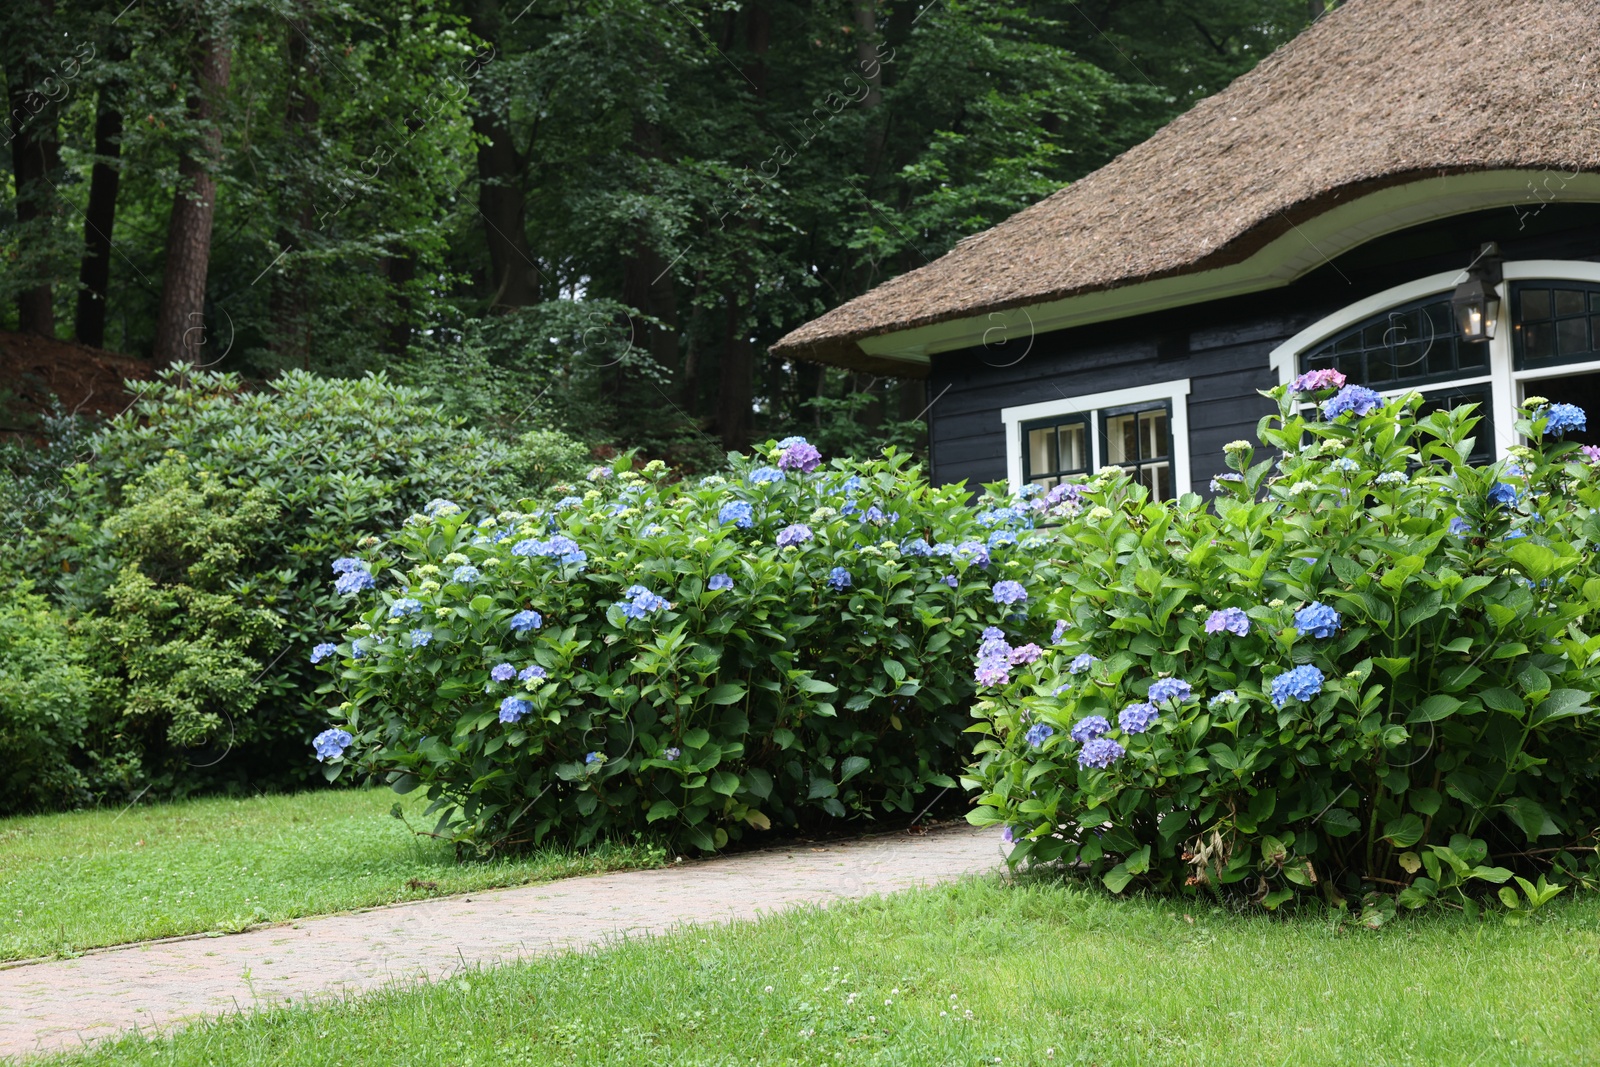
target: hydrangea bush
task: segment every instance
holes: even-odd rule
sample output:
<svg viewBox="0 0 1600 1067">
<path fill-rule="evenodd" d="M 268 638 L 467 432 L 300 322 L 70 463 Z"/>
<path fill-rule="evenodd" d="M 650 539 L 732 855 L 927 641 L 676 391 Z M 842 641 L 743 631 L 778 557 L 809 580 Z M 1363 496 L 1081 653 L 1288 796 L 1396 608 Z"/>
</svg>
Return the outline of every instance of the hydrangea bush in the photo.
<svg viewBox="0 0 1600 1067">
<path fill-rule="evenodd" d="M 1205 888 L 1274 907 L 1305 890 L 1336 900 L 1377 892 L 1410 907 L 1445 898 L 1472 908 L 1474 881 L 1517 903 L 1512 877 L 1551 870 L 1592 881 L 1600 813 L 1600 733 L 1591 704 L 1600 680 L 1600 577 L 1593 555 L 1600 533 L 1599 451 L 1564 442 L 1564 434 L 1584 427 L 1582 410 L 1531 398 L 1515 428 L 1537 447 L 1514 447 L 1512 459 L 1480 468 L 1468 463 L 1476 419 L 1469 408 L 1423 414 L 1418 395 L 1388 401 L 1325 371 L 1272 391 L 1280 409 L 1258 431 L 1279 458 L 1254 463 L 1250 444 L 1232 443 L 1212 504 L 1192 495 L 1161 505 L 1125 477 L 1105 473 L 1088 482 L 1054 534 L 1072 565 L 1044 614 L 1061 620 L 1059 639 L 1025 667 L 988 678 L 975 709 L 978 758 L 964 782 L 978 794 L 973 823 L 1006 825 L 1013 861 L 1077 863 L 1118 892 L 1134 884 L 1165 890 Z M 1542 892 L 1522 882 L 1529 904 Z"/>
<path fill-rule="evenodd" d="M 320 643 L 311 655 L 335 675 L 336 722 L 315 740 L 328 774 L 376 775 L 400 791 L 427 789 L 441 833 L 480 849 L 656 831 L 676 845 L 712 851 L 750 828 L 805 827 L 821 819 L 919 812 L 933 789 L 954 788 L 973 683 L 968 663 L 984 629 L 1028 625 L 1028 587 L 1040 577 L 1020 546 L 1036 513 L 1024 507 L 970 507 L 964 488 L 931 488 L 906 455 L 888 452 L 881 461 L 824 466 L 814 446 L 790 438 L 716 476 L 691 483 L 670 481 L 659 462 L 634 472 L 626 459 L 599 469 L 552 507 L 480 516 L 438 500 L 366 556 L 338 560 L 328 578 L 364 608 L 363 621 L 341 638 Z"/>
</svg>

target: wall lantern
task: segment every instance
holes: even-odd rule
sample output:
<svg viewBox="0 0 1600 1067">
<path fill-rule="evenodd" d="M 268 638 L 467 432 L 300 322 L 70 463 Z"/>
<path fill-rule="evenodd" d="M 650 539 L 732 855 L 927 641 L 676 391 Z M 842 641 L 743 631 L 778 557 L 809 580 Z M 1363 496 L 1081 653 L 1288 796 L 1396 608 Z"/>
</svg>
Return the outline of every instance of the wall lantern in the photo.
<svg viewBox="0 0 1600 1067">
<path fill-rule="evenodd" d="M 1452 304 L 1460 337 L 1467 342 L 1483 342 L 1494 338 L 1501 303 L 1496 287 L 1502 280 L 1501 259 L 1498 244 L 1491 242 L 1484 245 L 1467 271 L 1467 279 L 1455 288 Z"/>
</svg>

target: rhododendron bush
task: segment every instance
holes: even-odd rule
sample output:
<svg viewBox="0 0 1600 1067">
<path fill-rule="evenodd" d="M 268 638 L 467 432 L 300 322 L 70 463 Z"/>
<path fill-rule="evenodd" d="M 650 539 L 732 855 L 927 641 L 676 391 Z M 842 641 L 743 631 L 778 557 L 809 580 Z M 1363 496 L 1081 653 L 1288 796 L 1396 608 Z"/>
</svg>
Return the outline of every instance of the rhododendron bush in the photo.
<svg viewBox="0 0 1600 1067">
<path fill-rule="evenodd" d="M 314 748 L 331 773 L 375 775 L 401 792 L 425 788 L 440 819 L 435 831 L 479 848 L 655 832 L 676 845 L 711 850 L 748 831 L 854 816 L 911 818 L 954 782 L 966 757 L 960 742 L 974 688 L 970 661 L 986 627 L 1025 627 L 1044 587 L 1021 546 L 1043 502 L 971 506 L 964 488 L 931 488 L 906 455 L 889 453 L 879 462 L 826 465 L 808 442 L 792 438 L 699 483 L 673 483 L 658 462 L 634 472 L 626 460 L 602 468 L 553 506 L 489 515 L 438 500 L 388 539 L 333 564 L 336 590 L 366 606 L 362 623 L 311 653 L 335 677 L 325 690 L 340 708 Z"/>
<path fill-rule="evenodd" d="M 1540 877 L 1592 880 L 1600 808 L 1600 736 L 1593 704 L 1600 673 L 1597 453 L 1566 440 L 1587 423 L 1581 408 L 1530 398 L 1515 429 L 1530 443 L 1489 467 L 1468 464 L 1477 418 L 1468 407 L 1424 414 L 1419 395 L 1386 400 L 1327 370 L 1271 392 L 1280 408 L 1258 431 L 1275 458 L 1255 462 L 1251 445 L 1235 442 L 1210 504 L 1193 495 L 1162 505 L 1125 477 L 1105 473 L 1087 483 L 1054 534 L 1071 565 L 1043 615 L 1062 620 L 1060 639 L 1027 666 L 985 679 L 975 711 L 979 758 L 965 780 L 978 794 L 972 822 L 1005 825 L 1015 862 L 1079 864 L 1117 892 L 1131 886 L 1213 892 L 1274 907 L 1303 891 L 1390 908 L 1447 900 L 1472 909 L 1485 891 L 1525 908 L 1554 892 Z"/>
</svg>

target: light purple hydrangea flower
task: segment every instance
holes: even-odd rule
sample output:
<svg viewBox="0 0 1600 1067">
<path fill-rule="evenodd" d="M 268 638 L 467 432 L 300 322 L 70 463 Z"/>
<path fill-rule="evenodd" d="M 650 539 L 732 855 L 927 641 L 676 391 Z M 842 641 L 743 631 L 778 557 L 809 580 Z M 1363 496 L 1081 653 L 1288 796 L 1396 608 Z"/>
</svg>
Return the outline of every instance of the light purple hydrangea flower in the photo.
<svg viewBox="0 0 1600 1067">
<path fill-rule="evenodd" d="M 1098 715 L 1090 715 L 1079 720 L 1069 731 L 1069 737 L 1076 742 L 1085 743 L 1101 737 L 1109 731 L 1111 727 L 1109 722 L 1105 717 Z"/>
<path fill-rule="evenodd" d="M 1125 755 L 1125 749 L 1115 741 L 1107 738 L 1096 738 L 1085 743 L 1078 757 L 1079 766 L 1105 769 Z"/>
<path fill-rule="evenodd" d="M 335 574 L 345 574 L 357 571 L 369 570 L 367 562 L 357 558 L 343 557 L 332 562 L 332 569 Z"/>
<path fill-rule="evenodd" d="M 852 586 L 852 578 L 849 570 L 843 567 L 835 567 L 830 572 L 826 582 L 834 591 L 842 591 Z"/>
<path fill-rule="evenodd" d="M 412 648 L 424 647 L 430 643 L 434 635 L 431 631 L 419 629 L 413 629 L 409 635 L 410 644 Z"/>
<path fill-rule="evenodd" d="M 352 570 L 340 576 L 335 583 L 335 591 L 342 596 L 352 596 L 360 592 L 375 588 L 375 581 L 372 575 L 366 570 Z"/>
<path fill-rule="evenodd" d="M 799 546 L 812 540 L 814 535 L 810 527 L 804 524 L 791 524 L 783 529 L 777 536 L 776 545 L 781 548 Z"/>
<path fill-rule="evenodd" d="M 1057 620 L 1052 631 L 1051 644 L 1059 644 L 1064 636 L 1068 626 L 1067 620 Z"/>
<path fill-rule="evenodd" d="M 1006 580 L 995 584 L 993 588 L 993 599 L 997 604 L 1012 605 L 1027 599 L 1027 593 L 1023 586 L 1016 581 Z"/>
<path fill-rule="evenodd" d="M 807 474 L 813 472 L 821 461 L 821 453 L 812 445 L 802 438 L 788 439 L 793 442 L 784 448 L 778 462 L 779 468 L 785 470 L 797 470 Z"/>
<path fill-rule="evenodd" d="M 1250 631 L 1250 622 L 1244 611 L 1236 607 L 1231 607 L 1212 611 L 1203 627 L 1207 633 L 1229 632 L 1237 636 L 1246 636 Z"/>
<path fill-rule="evenodd" d="M 503 662 L 492 667 L 490 673 L 492 679 L 497 682 L 505 682 L 510 680 L 516 676 L 516 669 L 511 663 Z"/>
<path fill-rule="evenodd" d="M 1043 651 L 1040 646 L 1035 643 L 1028 643 L 1012 649 L 1008 657 L 1010 664 L 1014 666 L 1032 663 L 1039 659 Z"/>
<path fill-rule="evenodd" d="M 501 703 L 499 713 L 499 721 L 503 723 L 518 723 L 522 717 L 532 711 L 532 703 L 525 699 L 514 697 L 506 697 Z"/>
<path fill-rule="evenodd" d="M 1036 723 L 1027 730 L 1024 738 L 1027 744 L 1031 747 L 1037 748 L 1043 745 L 1055 732 L 1053 728 L 1047 724 L 1041 723 Z"/>
<path fill-rule="evenodd" d="M 542 681 L 547 679 L 547 673 L 544 668 L 538 665 L 530 665 L 518 673 L 517 678 L 524 682 Z"/>
<path fill-rule="evenodd" d="M 724 573 L 711 576 L 708 582 L 707 588 L 711 591 L 719 591 L 733 588 L 734 583 L 730 576 Z"/>
<path fill-rule="evenodd" d="M 310 657 L 310 663 L 317 664 L 337 652 L 337 645 L 330 643 L 320 643 L 313 648 Z"/>
<path fill-rule="evenodd" d="M 1088 653 L 1081 653 L 1073 658 L 1069 664 L 1069 673 L 1079 674 L 1089 670 L 1095 663 L 1099 662 L 1098 658 Z"/>
<path fill-rule="evenodd" d="M 1360 419 L 1385 404 L 1383 398 L 1375 391 L 1365 387 L 1354 385 L 1346 385 L 1335 396 L 1322 402 L 1322 412 L 1325 419 L 1332 420 L 1346 413 L 1351 413 Z"/>
<path fill-rule="evenodd" d="M 1175 700 L 1181 703 L 1190 699 L 1192 692 L 1192 687 L 1184 680 L 1173 678 L 1163 678 L 1157 680 L 1150 685 L 1147 692 L 1147 699 L 1152 703 L 1158 704 L 1170 700 Z"/>
<path fill-rule="evenodd" d="M 1149 727 L 1159 716 L 1159 710 L 1151 703 L 1135 703 L 1127 706 L 1119 713 L 1118 722 L 1119 727 L 1125 734 L 1141 734 L 1147 731 Z"/>
</svg>

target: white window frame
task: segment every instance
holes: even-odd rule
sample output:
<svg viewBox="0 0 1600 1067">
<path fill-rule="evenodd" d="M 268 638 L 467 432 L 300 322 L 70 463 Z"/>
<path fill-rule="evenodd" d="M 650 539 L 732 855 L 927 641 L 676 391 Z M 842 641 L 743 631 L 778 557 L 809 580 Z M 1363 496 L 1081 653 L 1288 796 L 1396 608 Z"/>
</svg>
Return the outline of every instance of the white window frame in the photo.
<svg viewBox="0 0 1600 1067">
<path fill-rule="evenodd" d="M 1192 491 L 1187 405 L 1191 379 L 1183 378 L 1147 385 L 1080 395 L 1001 409 L 1007 452 L 1007 478 L 1013 493 L 1020 491 L 1023 465 L 1022 424 L 1064 416 L 1085 414 L 1089 415 L 1090 473 L 1098 472 L 1102 465 L 1100 441 L 1103 433 L 1102 410 L 1164 401 L 1168 404 L 1172 450 L 1171 462 L 1174 492 L 1178 497 Z"/>
<path fill-rule="evenodd" d="M 1522 281 L 1570 281 L 1600 284 L 1600 263 L 1563 260 L 1522 260 L 1503 263 L 1503 281 L 1497 288 L 1502 310 L 1494 337 L 1490 341 L 1490 373 L 1380 392 L 1385 397 L 1490 383 L 1496 459 L 1505 459 L 1509 447 L 1519 442 L 1514 429 L 1517 408 L 1528 393 L 1526 382 L 1600 370 L 1600 359 L 1517 371 L 1514 367 L 1512 316 L 1508 285 Z M 1280 385 L 1289 383 L 1296 374 L 1300 355 L 1345 329 L 1405 303 L 1450 292 L 1467 277 L 1465 271 L 1439 273 L 1399 285 L 1352 304 L 1316 322 L 1273 349 L 1269 361 Z"/>
</svg>

